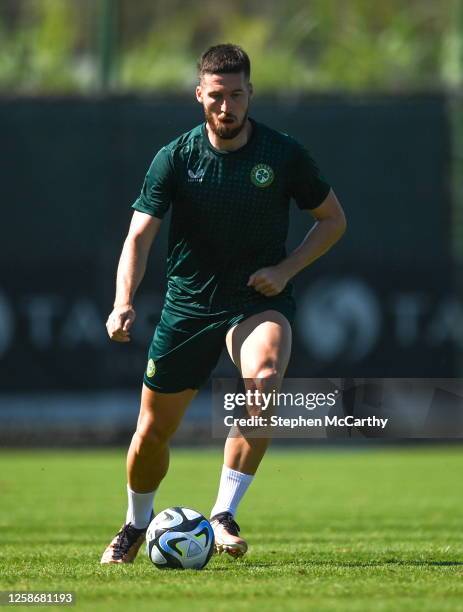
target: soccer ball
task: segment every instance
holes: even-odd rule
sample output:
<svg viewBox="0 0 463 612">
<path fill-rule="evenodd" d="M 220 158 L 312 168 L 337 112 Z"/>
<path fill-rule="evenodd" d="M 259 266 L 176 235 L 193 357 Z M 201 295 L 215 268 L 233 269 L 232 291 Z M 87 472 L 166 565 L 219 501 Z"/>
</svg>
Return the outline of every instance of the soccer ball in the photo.
<svg viewBox="0 0 463 612">
<path fill-rule="evenodd" d="M 198 512 L 189 508 L 181 507 L 171 507 L 156 515 L 150 524 L 146 532 L 147 554 L 154 565 L 160 569 L 201 569 L 206 566 L 214 550 L 214 533 L 208 520 Z"/>
</svg>

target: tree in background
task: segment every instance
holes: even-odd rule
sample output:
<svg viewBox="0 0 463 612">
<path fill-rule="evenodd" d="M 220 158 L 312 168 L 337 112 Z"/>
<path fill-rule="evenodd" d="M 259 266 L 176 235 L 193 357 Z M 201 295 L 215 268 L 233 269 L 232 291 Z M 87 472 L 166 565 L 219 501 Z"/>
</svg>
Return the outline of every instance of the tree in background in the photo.
<svg viewBox="0 0 463 612">
<path fill-rule="evenodd" d="M 108 6 L 115 17 L 112 35 L 114 39 L 114 79 L 110 82 L 115 91 L 190 91 L 196 79 L 195 61 L 200 52 L 209 45 L 227 41 L 241 44 L 251 55 L 253 62 L 253 80 L 259 91 L 282 94 L 309 91 L 387 91 L 434 90 L 459 81 L 459 39 L 457 15 L 461 0 L 390 0 L 386 4 L 368 0 L 270 0 L 236 0 L 232 3 L 219 3 L 215 0 L 203 0 L 200 4 L 192 0 L 37 0 L 0 0 L 0 88 L 5 92 L 22 93 L 93 92 L 101 86 L 99 66 L 101 51 L 99 40 Z"/>
</svg>

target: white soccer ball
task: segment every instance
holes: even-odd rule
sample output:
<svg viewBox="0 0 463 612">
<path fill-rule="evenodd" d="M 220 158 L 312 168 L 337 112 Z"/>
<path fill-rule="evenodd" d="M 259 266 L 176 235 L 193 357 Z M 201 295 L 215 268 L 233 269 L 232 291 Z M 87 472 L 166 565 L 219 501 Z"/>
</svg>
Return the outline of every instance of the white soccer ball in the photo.
<svg viewBox="0 0 463 612">
<path fill-rule="evenodd" d="M 171 507 L 157 514 L 148 527 L 146 534 L 147 552 L 148 556 L 154 565 L 160 569 L 201 569 L 206 566 L 214 550 L 214 533 L 208 520 L 198 512 L 189 508 L 181 507 Z"/>
</svg>

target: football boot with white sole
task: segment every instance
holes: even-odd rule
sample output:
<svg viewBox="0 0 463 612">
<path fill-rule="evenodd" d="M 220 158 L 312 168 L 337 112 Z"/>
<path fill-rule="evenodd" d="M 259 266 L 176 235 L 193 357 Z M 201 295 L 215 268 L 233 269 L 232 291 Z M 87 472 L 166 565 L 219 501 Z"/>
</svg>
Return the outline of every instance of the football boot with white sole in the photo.
<svg viewBox="0 0 463 612">
<path fill-rule="evenodd" d="M 131 523 L 124 524 L 112 540 L 103 553 L 100 564 L 112 564 L 133 563 L 140 548 L 144 542 L 148 524 L 145 528 L 139 529 L 135 528 Z M 155 513 L 151 514 L 150 523 L 153 518 Z"/>
<path fill-rule="evenodd" d="M 223 512 L 210 517 L 210 523 L 213 529 L 215 538 L 215 552 L 219 554 L 225 552 L 235 558 L 240 557 L 246 553 L 248 548 L 247 542 L 239 536 L 240 528 L 234 519 L 232 514 L 228 512 Z"/>
</svg>

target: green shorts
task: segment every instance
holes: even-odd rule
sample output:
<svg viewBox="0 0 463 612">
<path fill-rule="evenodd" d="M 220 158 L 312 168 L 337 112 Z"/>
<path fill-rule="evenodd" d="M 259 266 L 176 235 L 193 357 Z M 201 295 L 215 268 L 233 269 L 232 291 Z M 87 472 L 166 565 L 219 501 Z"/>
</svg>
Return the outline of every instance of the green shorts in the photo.
<svg viewBox="0 0 463 612">
<path fill-rule="evenodd" d="M 164 304 L 160 321 L 155 330 L 148 354 L 148 362 L 144 377 L 144 383 L 150 388 L 159 392 L 172 393 L 188 389 L 198 389 L 207 381 L 220 356 L 225 343 L 225 336 L 229 329 L 250 316 L 269 309 L 278 311 L 288 319 L 289 323 L 293 323 L 295 311 L 295 304 L 292 296 L 277 296 L 247 307 L 241 311 L 215 315 L 206 314 L 188 315 L 177 313 Z"/>
</svg>

